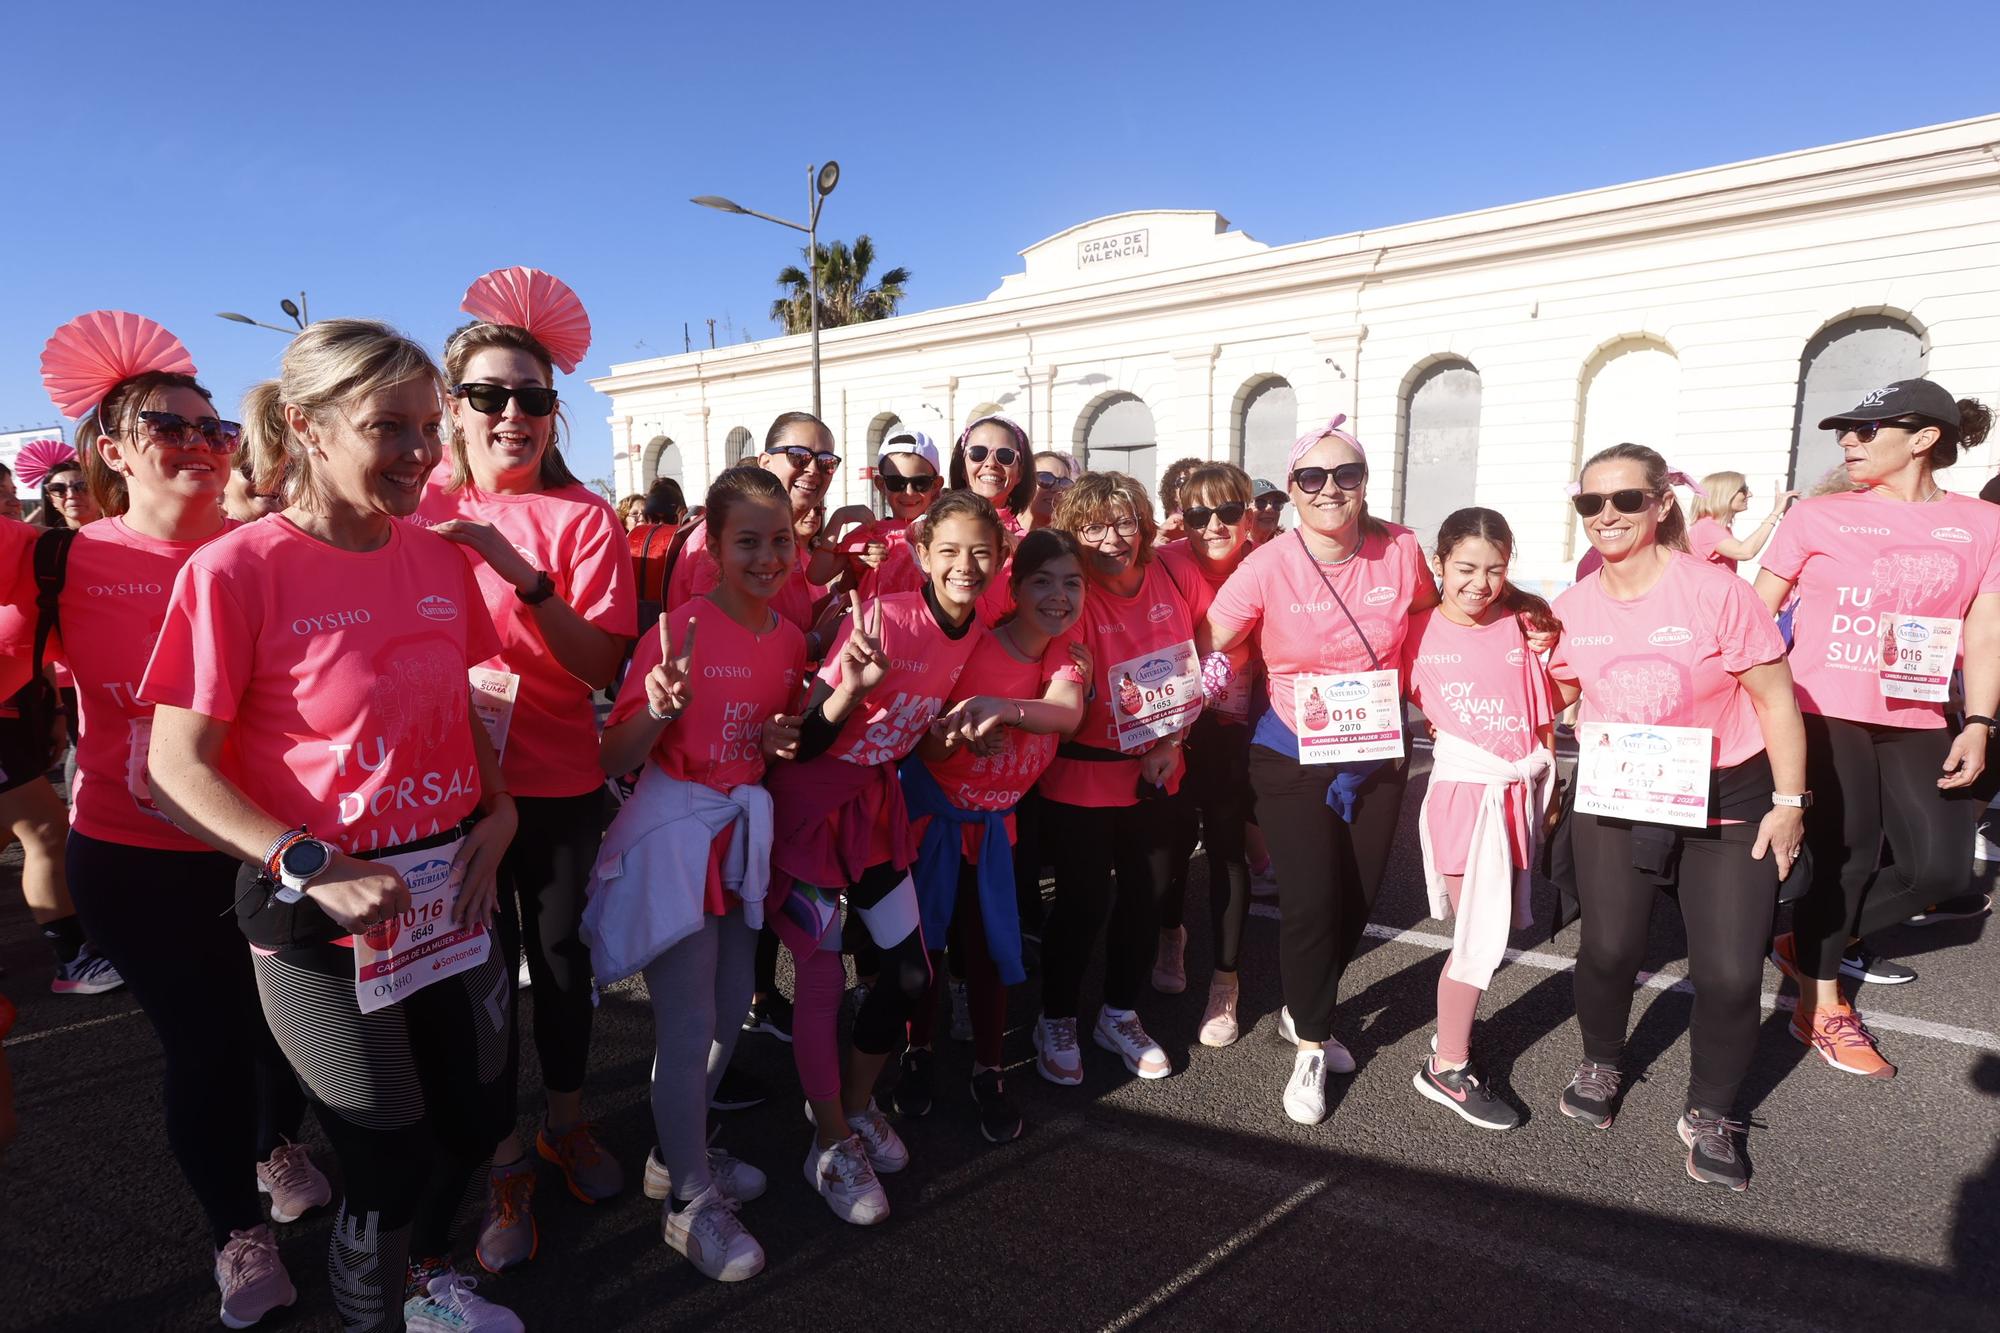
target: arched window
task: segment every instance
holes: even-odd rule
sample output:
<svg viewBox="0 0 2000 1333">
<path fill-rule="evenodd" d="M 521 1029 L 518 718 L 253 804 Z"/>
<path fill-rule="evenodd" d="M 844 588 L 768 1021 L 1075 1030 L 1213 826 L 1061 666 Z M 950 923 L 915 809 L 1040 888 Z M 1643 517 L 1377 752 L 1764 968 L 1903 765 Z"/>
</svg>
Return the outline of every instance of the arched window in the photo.
<svg viewBox="0 0 2000 1333">
<path fill-rule="evenodd" d="M 1290 446 L 1299 433 L 1297 394 L 1288 381 L 1273 375 L 1253 383 L 1243 397 L 1234 427 L 1233 461 L 1251 475 L 1282 487 Z"/>
<path fill-rule="evenodd" d="M 1097 471 L 1119 471 L 1135 477 L 1152 490 L 1158 485 L 1157 435 L 1152 413 L 1142 399 L 1128 393 L 1116 393 L 1101 400 L 1086 415 L 1078 434 L 1077 458 L 1086 468 Z"/>
<path fill-rule="evenodd" d="M 1647 445 L 1673 461 L 1677 436 L 1679 373 L 1676 354 L 1662 342 L 1645 336 L 1621 339 L 1600 349 L 1585 366 L 1581 384 L 1582 405 L 1572 477 L 1589 457 L 1610 445 L 1627 442 Z M 1572 511 L 1570 518 L 1571 554 L 1581 553 L 1589 545 Z"/>
<path fill-rule="evenodd" d="M 867 431 L 867 455 L 866 465 L 872 467 L 882 444 L 895 429 L 901 425 L 900 419 L 896 413 L 886 411 L 876 415 L 872 420 Z"/>
<path fill-rule="evenodd" d="M 669 478 L 678 482 L 683 480 L 682 461 L 679 449 L 673 440 L 663 435 L 657 435 L 649 441 L 642 456 L 642 488 L 658 478 Z"/>
<path fill-rule="evenodd" d="M 755 438 L 747 428 L 739 426 L 729 430 L 724 442 L 724 453 L 725 467 L 756 458 L 760 452 Z"/>
<path fill-rule="evenodd" d="M 1479 372 L 1466 360 L 1451 358 L 1438 361 L 1419 372 L 1411 382 L 1402 405 L 1404 427 L 1397 492 L 1399 521 L 1414 530 L 1426 552 L 1433 548 L 1438 527 L 1451 512 L 1475 503 L 1482 387 Z"/>
<path fill-rule="evenodd" d="M 1870 392 L 1891 382 L 1923 376 L 1927 358 L 1921 335 L 1906 320 L 1880 313 L 1848 317 L 1823 328 L 1806 346 L 1801 361 L 1789 476 L 1791 486 L 1807 492 L 1842 460 L 1834 432 L 1818 430 L 1818 422 L 1829 415 L 1850 409 Z"/>
</svg>

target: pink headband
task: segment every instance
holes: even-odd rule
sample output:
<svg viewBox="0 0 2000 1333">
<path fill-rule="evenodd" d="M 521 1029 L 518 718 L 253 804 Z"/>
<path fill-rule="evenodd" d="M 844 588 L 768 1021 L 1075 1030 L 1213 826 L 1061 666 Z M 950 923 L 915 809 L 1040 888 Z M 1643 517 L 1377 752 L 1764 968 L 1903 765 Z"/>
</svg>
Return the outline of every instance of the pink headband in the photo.
<svg viewBox="0 0 2000 1333">
<path fill-rule="evenodd" d="M 60 439 L 37 439 L 23 444 L 15 461 L 14 472 L 17 479 L 30 489 L 38 488 L 49 473 L 57 467 L 76 458 L 75 449 Z"/>
<path fill-rule="evenodd" d="M 1029 438 L 1026 430 L 1010 418 L 1000 414 L 990 414 L 978 418 L 968 425 L 958 438 L 957 447 L 963 449 L 972 431 L 982 424 L 995 423 L 1005 426 L 1015 437 L 1022 452 L 1029 451 Z"/>
<path fill-rule="evenodd" d="M 41 357 L 42 380 L 56 407 L 65 417 L 80 418 L 94 410 L 118 385 L 141 374 L 160 372 L 194 375 L 197 370 L 182 342 L 154 321 L 125 311 L 98 310 L 79 316 L 57 329 L 46 342 Z"/>
<path fill-rule="evenodd" d="M 522 328 L 544 347 L 553 363 L 566 374 L 575 372 L 591 344 L 591 325 L 585 309 L 573 290 L 558 278 L 540 270 L 518 266 L 493 271 L 474 282 L 462 298 L 460 309 L 483 321 Z"/>
<path fill-rule="evenodd" d="M 1329 437 L 1341 440 L 1351 448 L 1362 463 L 1366 465 L 1366 453 L 1360 441 L 1351 433 L 1341 428 L 1348 417 L 1344 413 L 1336 415 L 1325 427 L 1303 434 L 1292 445 L 1287 465 L 1288 475 L 1305 455 L 1321 441 Z"/>
<path fill-rule="evenodd" d="M 1696 499 L 1707 499 L 1707 492 L 1685 472 L 1678 469 L 1671 469 L 1664 475 L 1668 486 L 1678 485 L 1686 487 Z M 1566 489 L 1568 495 L 1572 497 L 1581 494 L 1581 484 L 1579 480 L 1569 484 Z"/>
</svg>

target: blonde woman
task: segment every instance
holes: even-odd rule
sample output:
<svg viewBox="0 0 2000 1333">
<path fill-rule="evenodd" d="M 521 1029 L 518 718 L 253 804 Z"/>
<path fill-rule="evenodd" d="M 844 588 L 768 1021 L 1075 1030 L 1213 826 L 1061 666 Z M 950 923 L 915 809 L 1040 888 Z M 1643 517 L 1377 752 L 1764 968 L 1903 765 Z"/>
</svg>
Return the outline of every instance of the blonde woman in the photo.
<svg viewBox="0 0 2000 1333">
<path fill-rule="evenodd" d="M 1689 551 L 1697 558 L 1717 563 L 1735 572 L 1739 561 L 1755 559 L 1771 536 L 1786 509 L 1800 496 L 1798 490 L 1781 491 L 1769 512 L 1744 539 L 1733 535 L 1735 517 L 1747 510 L 1752 494 L 1743 473 L 1725 470 L 1705 476 L 1692 502 L 1693 521 L 1688 528 Z"/>
</svg>

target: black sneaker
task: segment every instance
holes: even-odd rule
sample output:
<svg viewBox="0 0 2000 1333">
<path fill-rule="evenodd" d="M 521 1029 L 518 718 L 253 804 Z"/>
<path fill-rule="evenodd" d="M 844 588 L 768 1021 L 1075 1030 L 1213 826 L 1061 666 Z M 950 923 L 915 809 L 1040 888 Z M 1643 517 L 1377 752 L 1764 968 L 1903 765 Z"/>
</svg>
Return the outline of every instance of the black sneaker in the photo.
<svg viewBox="0 0 2000 1333">
<path fill-rule="evenodd" d="M 1841 957 L 1839 969 L 1842 974 L 1857 980 L 1884 985 L 1898 985 L 1915 981 L 1918 973 L 1904 965 L 1878 956 L 1862 941 L 1849 946 Z"/>
<path fill-rule="evenodd" d="M 1559 1105 L 1564 1115 L 1584 1121 L 1596 1129 L 1606 1129 L 1612 1124 L 1622 1075 L 1616 1067 L 1587 1061 L 1580 1063 L 1560 1098 Z"/>
<path fill-rule="evenodd" d="M 892 1102 L 899 1115 L 908 1118 L 919 1118 L 927 1115 L 934 1105 L 933 1074 L 933 1054 L 929 1049 L 910 1047 L 905 1049 L 900 1058 L 901 1077 L 892 1091 Z"/>
<path fill-rule="evenodd" d="M 761 1083 L 753 1077 L 731 1066 L 725 1069 L 709 1102 L 710 1108 L 719 1111 L 738 1111 L 752 1108 L 768 1101 L 768 1093 Z"/>
<path fill-rule="evenodd" d="M 1984 893 L 1969 893 L 1945 900 L 1907 918 L 1905 923 L 1914 927 L 1981 919 L 1992 912 L 1992 895 Z"/>
<path fill-rule="evenodd" d="M 780 993 L 774 992 L 754 1000 L 741 1026 L 744 1032 L 766 1034 L 788 1044 L 792 1042 L 793 1003 Z"/>
<path fill-rule="evenodd" d="M 997 1144 L 1011 1142 L 1022 1134 L 1024 1127 L 1023 1118 L 1006 1095 L 1001 1073 L 997 1070 L 985 1070 L 974 1074 L 971 1080 L 971 1092 L 977 1108 L 982 1133 L 988 1141 Z"/>
<path fill-rule="evenodd" d="M 1721 1185 L 1739 1193 L 1747 1188 L 1749 1169 L 1742 1150 L 1747 1126 L 1742 1122 L 1712 1115 L 1691 1108 L 1680 1119 L 1677 1126 L 1679 1138 L 1689 1149 L 1686 1165 L 1687 1174 L 1696 1181 Z"/>
<path fill-rule="evenodd" d="M 1471 1066 L 1450 1070 L 1437 1070 L 1427 1058 L 1413 1077 L 1413 1085 L 1424 1096 L 1445 1106 L 1474 1127 L 1498 1131 L 1511 1130 L 1519 1124 L 1519 1117 L 1514 1109 L 1493 1095 Z"/>
</svg>

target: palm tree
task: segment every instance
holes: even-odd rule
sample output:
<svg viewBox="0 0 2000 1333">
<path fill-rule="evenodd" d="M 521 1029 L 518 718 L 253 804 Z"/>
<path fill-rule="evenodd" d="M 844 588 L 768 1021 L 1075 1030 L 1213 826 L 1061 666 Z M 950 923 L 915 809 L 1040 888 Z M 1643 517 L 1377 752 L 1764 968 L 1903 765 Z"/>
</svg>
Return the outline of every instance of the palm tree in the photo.
<svg viewBox="0 0 2000 1333">
<path fill-rule="evenodd" d="M 844 241 L 835 240 L 820 247 L 818 259 L 820 293 L 819 320 L 821 328 L 833 328 L 888 318 L 896 314 L 910 278 L 910 271 L 901 267 L 885 271 L 873 287 L 866 285 L 876 256 L 871 237 L 862 233 L 850 248 Z M 787 334 L 804 333 L 810 328 L 810 280 L 804 268 L 789 265 L 778 274 L 777 283 L 787 294 L 772 303 L 771 318 L 781 324 Z"/>
</svg>

